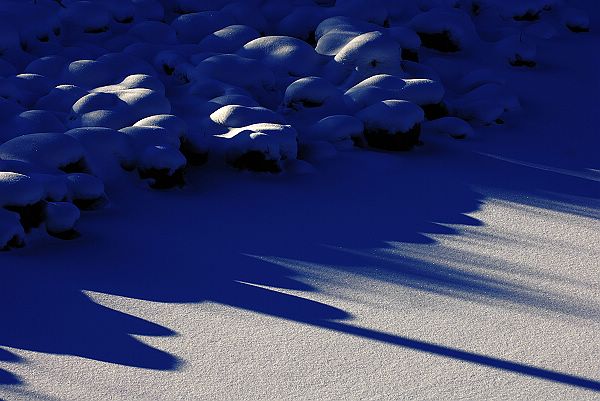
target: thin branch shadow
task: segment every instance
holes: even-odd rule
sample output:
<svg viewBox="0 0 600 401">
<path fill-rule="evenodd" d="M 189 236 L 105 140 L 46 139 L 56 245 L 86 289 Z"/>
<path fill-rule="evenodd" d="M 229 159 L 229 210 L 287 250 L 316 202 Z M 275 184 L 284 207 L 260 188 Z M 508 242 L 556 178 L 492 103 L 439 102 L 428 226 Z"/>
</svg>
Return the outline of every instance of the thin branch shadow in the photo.
<svg viewBox="0 0 600 401">
<path fill-rule="evenodd" d="M 0 385 L 15 385 L 22 384 L 21 379 L 12 373 L 4 369 L 0 369 Z M 19 356 L 4 349 L 0 347 L 0 362 L 15 363 L 22 362 L 22 360 Z"/>
<path fill-rule="evenodd" d="M 507 360 L 469 352 L 454 348 L 447 347 L 431 343 L 351 325 L 337 322 L 323 322 L 320 327 L 345 333 L 414 350 L 457 360 L 476 364 L 528 376 L 559 383 L 596 391 L 600 391 L 600 381 L 589 379 L 579 376 L 567 374 Z"/>
</svg>

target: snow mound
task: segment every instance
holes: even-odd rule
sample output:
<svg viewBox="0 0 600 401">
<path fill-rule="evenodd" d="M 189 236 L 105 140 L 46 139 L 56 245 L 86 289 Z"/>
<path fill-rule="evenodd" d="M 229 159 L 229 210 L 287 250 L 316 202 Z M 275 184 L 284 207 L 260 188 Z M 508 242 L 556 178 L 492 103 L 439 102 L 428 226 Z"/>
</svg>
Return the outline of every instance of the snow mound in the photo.
<svg viewBox="0 0 600 401">
<path fill-rule="evenodd" d="M 329 142 L 343 146 L 347 146 L 362 139 L 364 130 L 364 123 L 357 117 L 346 115 L 331 115 L 320 120 L 307 130 L 307 138 L 310 140 L 320 140 Z"/>
<path fill-rule="evenodd" d="M 234 53 L 247 43 L 260 37 L 260 34 L 252 27 L 245 25 L 230 25 L 209 34 L 202 39 L 199 44 L 200 49 L 207 52 L 227 54 Z"/>
<path fill-rule="evenodd" d="M 455 52 L 461 50 L 465 50 L 474 45 L 478 41 L 478 36 L 471 18 L 463 11 L 459 9 L 447 8 L 436 8 L 420 14 L 416 16 L 410 21 L 409 25 L 419 36 L 423 46 L 443 52 Z"/>
<path fill-rule="evenodd" d="M 104 190 L 104 183 L 98 178 L 89 174 L 79 173 L 73 173 L 66 176 L 69 197 L 78 208 L 84 210 L 90 210 L 97 209 L 105 205 L 107 200 Z"/>
<path fill-rule="evenodd" d="M 406 100 L 421 106 L 426 105 L 433 105 L 441 102 L 444 96 L 444 89 L 440 82 L 435 81 L 428 79 L 403 79 L 396 76 L 385 74 L 380 74 L 368 78 L 346 91 L 345 95 L 351 99 L 358 107 L 362 108 L 383 100 L 390 99 Z"/>
<path fill-rule="evenodd" d="M 299 39 L 286 36 L 268 36 L 255 39 L 244 45 L 237 53 L 243 57 L 259 60 L 279 74 L 285 74 L 296 77 L 315 75 L 318 70 L 321 63 L 319 56 L 310 45 Z"/>
<path fill-rule="evenodd" d="M 157 190 L 183 186 L 187 169 L 208 162 L 227 163 L 239 169 L 268 172 L 315 172 L 311 165 L 351 147 L 409 150 L 420 142 L 420 130 L 460 138 L 474 137 L 473 126 L 503 123 L 522 104 L 511 90 L 506 70 L 535 71 L 538 67 L 537 50 L 545 41 L 590 31 L 590 17 L 567 0 L 267 0 L 191 0 L 29 1 L 7 0 L 0 3 L 0 171 L 0 244 L 0 248 L 21 246 L 25 234 L 45 222 L 47 233 L 66 240 L 75 236 L 79 210 L 96 209 L 109 204 L 104 187 L 124 192 L 131 180 L 143 180 Z"/>
<path fill-rule="evenodd" d="M 386 35 L 379 31 L 365 33 L 356 37 L 351 40 L 337 52 L 334 58 L 336 62 L 353 67 L 358 72 L 366 76 L 378 73 L 401 73 L 401 49 L 397 42 Z"/>
<path fill-rule="evenodd" d="M 56 172 L 59 170 L 66 172 L 85 171 L 89 170 L 88 169 L 84 147 L 74 138 L 62 133 L 37 133 L 19 136 L 6 142 L 0 146 L 0 159 L 5 160 L 16 160 L 25 162 L 35 166 L 41 171 Z"/>
<path fill-rule="evenodd" d="M 18 248 L 23 246 L 25 242 L 25 232 L 20 222 L 19 214 L 4 209 L 0 209 L 0 251 L 5 251 L 14 248 Z"/>
<path fill-rule="evenodd" d="M 53 236 L 66 239 L 72 238 L 76 236 L 75 230 L 75 226 L 80 217 L 80 212 L 78 208 L 71 203 L 65 202 L 48 202 L 46 206 L 46 228 L 48 233 Z"/>
<path fill-rule="evenodd" d="M 389 134 L 404 133 L 421 123 L 424 119 L 424 113 L 422 109 L 416 105 L 410 102 L 402 100 L 385 100 L 376 103 L 364 109 L 357 113 L 357 117 L 363 121 L 367 130 L 380 130 L 388 132 Z"/>
<path fill-rule="evenodd" d="M 120 167 L 126 170 L 131 170 L 135 163 L 135 159 L 132 146 L 130 142 L 129 137 L 120 132 L 109 128 L 99 127 L 83 127 L 70 130 L 64 133 L 75 138 L 76 138 L 86 151 L 86 158 L 90 166 L 90 169 L 103 177 L 110 177 L 114 172 L 116 166 Z"/>
<path fill-rule="evenodd" d="M 228 127 L 238 128 L 257 123 L 282 123 L 283 119 L 276 113 L 264 107 L 251 107 L 235 105 L 228 105 L 220 108 L 210 115 L 210 119 L 216 123 Z"/>
<path fill-rule="evenodd" d="M 423 110 L 418 106 L 410 102 L 402 100 L 386 100 L 376 103 L 358 112 L 356 116 L 363 121 L 365 128 L 365 136 L 368 143 L 371 147 L 393 150 L 409 150 L 418 143 L 421 122 L 423 122 L 425 116 Z"/>
<path fill-rule="evenodd" d="M 265 123 L 260 123 L 232 129 L 225 134 L 215 135 L 215 145 L 216 151 L 224 154 L 227 161 L 237 168 L 258 171 L 278 172 L 282 170 L 281 161 L 296 158 L 297 152 L 297 131 L 288 125 Z"/>
<path fill-rule="evenodd" d="M 40 182 L 27 175 L 9 172 L 0 172 L 0 207 L 13 206 L 25 206 L 34 204 L 42 200 L 45 194 L 44 189 Z"/>
<path fill-rule="evenodd" d="M 435 133 L 447 135 L 456 139 L 463 139 L 474 136 L 474 131 L 470 124 L 460 118 L 452 117 L 444 117 L 432 121 L 428 121 L 423 124 L 423 129 Z"/>
</svg>

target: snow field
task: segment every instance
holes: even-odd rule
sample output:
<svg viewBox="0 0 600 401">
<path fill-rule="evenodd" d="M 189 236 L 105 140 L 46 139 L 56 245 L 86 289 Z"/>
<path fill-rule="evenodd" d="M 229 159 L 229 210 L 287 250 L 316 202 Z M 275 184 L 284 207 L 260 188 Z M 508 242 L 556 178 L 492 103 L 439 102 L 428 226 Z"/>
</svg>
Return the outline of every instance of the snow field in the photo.
<svg viewBox="0 0 600 401">
<path fill-rule="evenodd" d="M 0 248 L 21 247 L 28 231 L 43 225 L 49 234 L 66 239 L 75 237 L 79 210 L 99 209 L 108 203 L 105 186 L 133 172 L 155 189 L 183 186 L 186 167 L 202 165 L 208 158 L 237 168 L 265 172 L 312 171 L 309 164 L 353 146 L 405 151 L 421 143 L 424 136 L 442 134 L 457 139 L 471 138 L 477 125 L 502 123 L 508 112 L 520 109 L 520 100 L 508 90 L 501 72 L 507 68 L 536 68 L 536 43 L 590 30 L 588 16 L 564 0 L 415 0 L 400 2 L 393 0 L 244 0 L 118 0 L 102 1 L 65 0 L 61 3 L 50 0 L 25 1 L 7 0 L 0 7 Z"/>
</svg>

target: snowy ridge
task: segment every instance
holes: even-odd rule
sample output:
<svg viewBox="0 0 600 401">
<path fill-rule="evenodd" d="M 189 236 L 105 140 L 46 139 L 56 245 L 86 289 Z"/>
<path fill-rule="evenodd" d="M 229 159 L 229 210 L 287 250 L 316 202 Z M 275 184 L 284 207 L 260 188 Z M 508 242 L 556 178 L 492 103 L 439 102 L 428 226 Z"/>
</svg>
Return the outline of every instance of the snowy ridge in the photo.
<svg viewBox="0 0 600 401">
<path fill-rule="evenodd" d="M 104 186 L 134 172 L 156 189 L 184 185 L 185 168 L 211 160 L 254 171 L 281 172 L 298 160 L 312 161 L 352 146 L 408 151 L 421 142 L 421 129 L 459 139 L 470 137 L 478 125 L 501 124 L 506 113 L 520 108 L 519 99 L 507 90 L 495 67 L 536 68 L 536 43 L 562 35 L 589 31 L 589 20 L 583 11 L 571 8 L 566 0 L 414 0 L 410 1 L 308 0 L 116 0 L 100 1 L 6 0 L 0 6 L 0 218 L 0 249 L 23 246 L 27 232 L 42 225 L 50 235 L 66 239 L 75 237 L 79 211 L 101 208 L 109 202 Z"/>
</svg>

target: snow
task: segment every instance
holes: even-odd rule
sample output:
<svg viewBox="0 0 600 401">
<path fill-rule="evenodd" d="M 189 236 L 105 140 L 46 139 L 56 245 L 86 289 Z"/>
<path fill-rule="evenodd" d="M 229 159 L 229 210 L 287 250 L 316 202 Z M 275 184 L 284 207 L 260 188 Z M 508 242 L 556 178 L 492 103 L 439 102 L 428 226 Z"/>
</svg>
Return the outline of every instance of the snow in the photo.
<svg viewBox="0 0 600 401">
<path fill-rule="evenodd" d="M 318 77 L 306 77 L 295 81 L 286 88 L 284 95 L 284 103 L 286 107 L 296 109 L 305 105 L 308 107 L 316 107 L 321 106 L 328 101 L 341 100 L 342 95 L 341 91 L 325 79 Z"/>
<path fill-rule="evenodd" d="M 93 60 L 77 60 L 70 63 L 64 70 L 59 79 L 62 84 L 69 84 L 89 88 L 100 86 L 114 79 L 114 74 L 105 63 Z"/>
<path fill-rule="evenodd" d="M 342 64 L 349 65 L 357 70 L 361 75 L 366 76 L 379 73 L 401 73 L 401 50 L 397 43 L 379 31 L 367 32 L 352 39 L 335 54 L 334 60 Z"/>
<path fill-rule="evenodd" d="M 526 39 L 523 39 L 522 35 L 514 35 L 509 37 L 508 37 L 497 43 L 497 50 L 500 55 L 507 59 L 508 62 L 512 65 L 525 65 L 531 67 L 535 66 L 536 62 L 535 60 L 536 56 L 536 48 L 535 44 Z"/>
<path fill-rule="evenodd" d="M 9 121 L 3 126 L 5 133 L 9 135 L 4 139 L 10 139 L 22 135 L 47 131 L 53 131 L 57 132 L 64 131 L 65 127 L 61 121 L 51 112 L 44 110 L 34 110 L 25 111 L 19 114 Z"/>
<path fill-rule="evenodd" d="M 66 232 L 74 229 L 76 223 L 80 217 L 80 212 L 78 208 L 71 203 L 65 202 L 48 202 L 46 206 L 46 227 L 49 233 L 58 234 Z"/>
<path fill-rule="evenodd" d="M 590 24 L 588 15 L 583 11 L 578 9 L 572 8 L 568 8 L 563 15 L 563 22 L 570 30 L 575 31 L 588 31 Z"/>
<path fill-rule="evenodd" d="M 142 170 L 148 170 L 153 169 L 160 170 L 164 169 L 168 170 L 169 174 L 173 174 L 177 170 L 183 168 L 186 164 L 186 159 L 175 147 L 162 145 L 153 145 L 155 146 L 150 146 L 144 149 L 140 157 L 139 168 Z"/>
<path fill-rule="evenodd" d="M 145 147 L 152 145 L 162 145 L 171 146 L 177 148 L 180 143 L 180 137 L 178 132 L 173 132 L 159 126 L 147 126 L 136 125 L 124 128 L 118 131 L 120 132 L 128 137 L 134 148 L 134 150 L 138 152 Z"/>
<path fill-rule="evenodd" d="M 67 63 L 67 59 L 65 57 L 58 55 L 51 55 L 35 59 L 30 63 L 26 66 L 24 71 L 27 73 L 36 74 L 43 76 L 55 76 L 59 74 Z"/>
<path fill-rule="evenodd" d="M 17 160 L 29 163 L 36 166 L 45 171 L 53 172 L 85 160 L 85 151 L 79 142 L 73 137 L 60 133 L 31 133 L 33 134 L 23 135 L 10 140 L 0 145 L 0 158 L 4 160 Z"/>
<path fill-rule="evenodd" d="M 171 106 L 168 100 L 158 90 L 137 87 L 124 89 L 122 85 L 96 88 L 93 92 L 82 97 L 72 106 L 71 113 L 68 118 L 68 126 L 72 128 L 92 126 L 97 126 L 118 129 L 133 125 L 136 121 L 153 115 L 170 113 Z"/>
<path fill-rule="evenodd" d="M 459 118 L 453 117 L 443 117 L 432 121 L 428 121 L 423 124 L 423 129 L 436 133 L 448 135 L 456 139 L 463 139 L 471 137 L 474 135 L 474 131 L 470 124 Z"/>
<path fill-rule="evenodd" d="M 460 9 L 448 8 L 436 8 L 415 16 L 408 25 L 420 35 L 423 46 L 433 48 L 442 51 L 447 51 L 451 52 L 459 50 L 465 50 L 476 44 L 477 40 L 477 34 L 472 21 L 466 13 Z M 439 42 L 429 35 L 441 35 L 445 36 L 449 44 Z"/>
<path fill-rule="evenodd" d="M 505 80 L 498 76 L 493 70 L 489 69 L 480 69 L 471 71 L 464 75 L 461 79 L 459 83 L 461 90 L 467 92 L 485 84 L 494 83 L 499 85 L 503 85 L 506 83 Z"/>
<path fill-rule="evenodd" d="M 244 45 L 237 53 L 239 55 L 243 57 L 259 60 L 279 74 L 287 74 L 298 77 L 313 75 L 318 69 L 320 62 L 319 56 L 312 47 L 305 42 L 295 38 L 284 36 L 267 36 L 252 40 Z"/>
<path fill-rule="evenodd" d="M 81 173 L 73 173 L 67 175 L 66 178 L 69 198 L 75 202 L 94 202 L 93 206 L 89 207 L 94 208 L 100 205 L 99 200 L 103 203 L 106 196 L 104 190 L 104 184 L 100 179 L 92 175 Z M 84 208 L 88 208 L 85 205 Z"/>
<path fill-rule="evenodd" d="M 257 39 L 261 35 L 253 28 L 246 25 L 231 25 L 215 31 L 205 36 L 199 43 L 199 47 L 204 51 L 209 52 L 229 54 L 234 53 L 244 45 L 252 40 Z"/>
<path fill-rule="evenodd" d="M 364 131 L 364 125 L 362 121 L 355 117 L 347 115 L 331 115 L 320 120 L 305 132 L 309 138 L 317 140 L 325 140 L 331 142 L 350 141 L 354 138 L 361 138 Z"/>
<path fill-rule="evenodd" d="M 199 77 L 209 77 L 226 83 L 244 88 L 248 88 L 251 92 L 254 88 L 258 89 L 267 90 L 275 85 L 275 78 L 272 72 L 265 68 L 261 62 L 233 54 L 223 54 L 205 58 L 194 68 L 193 75 Z"/>
<path fill-rule="evenodd" d="M 145 43 L 162 44 L 172 44 L 177 42 L 176 32 L 174 28 L 159 21 L 143 21 L 133 27 L 129 33 L 133 36 Z"/>
<path fill-rule="evenodd" d="M 190 43 L 197 42 L 201 40 L 211 33 L 219 30 L 235 23 L 232 17 L 226 13 L 218 11 L 205 11 L 201 12 L 184 14 L 176 18 L 171 25 L 176 31 L 178 39 L 184 43 Z"/>
<path fill-rule="evenodd" d="M 33 204 L 39 201 L 43 198 L 44 192 L 43 186 L 36 180 L 29 176 L 21 174 L 9 172 L 0 172 L 0 206 L 24 206 Z"/>
<path fill-rule="evenodd" d="M 67 113 L 77 101 L 88 93 L 84 89 L 74 85 L 57 85 L 56 87 L 51 89 L 48 94 L 39 98 L 34 106 L 42 110 L 54 111 L 63 113 Z"/>
<path fill-rule="evenodd" d="M 507 0 L 504 4 L 500 4 L 499 7 L 500 14 L 510 17 L 522 18 L 527 15 L 537 16 L 546 9 L 557 5 L 558 2 L 554 0 Z"/>
<path fill-rule="evenodd" d="M 384 1 L 378 0 L 374 0 L 368 3 L 360 0 L 340 0 L 335 2 L 335 6 L 333 12 L 339 15 L 347 15 L 356 17 L 368 22 L 380 25 L 384 25 L 385 21 L 388 16 L 388 11 Z"/>
<path fill-rule="evenodd" d="M 507 111 L 517 111 L 520 107 L 520 102 L 515 96 L 507 92 L 504 86 L 494 83 L 486 83 L 470 91 L 460 98 L 453 101 L 449 102 L 449 107 L 455 115 L 468 120 L 473 120 L 490 124 L 502 116 Z"/>
<path fill-rule="evenodd" d="M 25 234 L 24 230 L 20 222 L 18 213 L 8 211 L 4 209 L 0 209 L 0 250 L 6 250 L 13 246 L 18 246 L 24 244 Z"/>
<path fill-rule="evenodd" d="M 390 135 L 411 132 L 411 144 L 418 144 L 418 125 L 427 120 L 427 130 L 457 138 L 473 137 L 473 126 L 503 124 L 506 114 L 520 111 L 521 103 L 501 71 L 503 63 L 516 68 L 536 67 L 538 46 L 570 31 L 586 31 L 590 19 L 582 9 L 563 1 L 496 2 L 412 1 L 405 4 L 382 0 L 366 3 L 356 0 L 330 1 L 162 1 L 147 0 L 94 2 L 69 0 L 63 7 L 58 1 L 40 0 L 39 5 L 10 1 L 3 6 L 3 75 L 0 81 L 0 155 L 3 166 L 22 173 L 61 177 L 61 171 L 92 173 L 105 184 L 124 180 L 129 170 L 161 170 L 182 175 L 187 164 L 202 164 L 205 160 L 228 162 L 253 152 L 275 162 L 282 171 L 299 157 L 316 161 L 333 157 L 341 150 L 364 145 L 363 136 L 376 131 Z M 458 56 L 447 57 L 444 52 L 460 51 Z"/>
<path fill-rule="evenodd" d="M 86 158 L 91 170 L 103 178 L 109 178 L 115 174 L 115 167 L 121 167 L 125 169 L 132 169 L 135 163 L 135 158 L 133 146 L 128 136 L 110 128 L 98 127 L 84 127 L 68 130 L 65 134 L 76 138 L 84 148 L 86 153 Z"/>
<path fill-rule="evenodd" d="M 187 135 L 187 126 L 185 122 L 180 118 L 174 115 L 166 114 L 160 114 L 147 117 L 136 122 L 133 126 L 142 126 L 157 127 L 166 129 L 172 137 L 173 136 L 183 138 Z"/>
<path fill-rule="evenodd" d="M 165 87 L 158 78 L 145 74 L 133 74 L 124 78 L 120 83 L 96 88 L 90 92 L 107 93 L 117 93 L 124 90 L 131 89 L 145 89 L 150 90 L 155 93 L 164 94 L 165 92 Z"/>
<path fill-rule="evenodd" d="M 442 101 L 444 93 L 444 88 L 440 83 L 429 79 L 403 79 L 396 76 L 385 74 L 379 74 L 368 78 L 349 89 L 345 94 L 360 108 L 368 106 L 380 101 L 392 99 L 409 101 L 419 105 L 425 105 L 436 104 Z"/>
<path fill-rule="evenodd" d="M 233 160 L 251 151 L 257 151 L 264 155 L 267 160 L 272 160 L 277 161 L 290 158 L 295 158 L 297 153 L 297 131 L 290 126 L 270 123 L 259 123 L 231 129 L 226 134 L 215 135 L 214 143 L 216 152 L 220 152 L 226 155 L 227 160 Z"/>
<path fill-rule="evenodd" d="M 274 112 L 264 107 L 251 107 L 235 105 L 228 105 L 220 108 L 210 115 L 210 119 L 216 123 L 228 127 L 238 128 L 253 124 L 262 122 L 269 123 L 282 123 L 283 119 Z"/>
<path fill-rule="evenodd" d="M 67 26 L 70 30 L 78 30 L 85 33 L 98 33 L 108 29 L 108 26 L 112 18 L 108 10 L 100 4 L 87 1 L 80 2 L 75 2 L 71 7 L 67 7 L 63 10 L 61 10 L 61 22 Z"/>
<path fill-rule="evenodd" d="M 318 77 L 306 77 L 295 81 L 286 88 L 283 99 L 283 106 L 282 113 L 287 119 L 299 129 L 303 128 L 307 122 L 312 122 L 324 117 L 347 111 L 348 107 L 342 91 L 333 85 L 326 79 Z"/>
<path fill-rule="evenodd" d="M 35 0 L 7 0 L 0 3 L 0 250 L 0 327 L 0 398 L 5 399 L 518 399 L 592 399 L 598 389 L 597 220 L 598 181 L 597 144 L 598 6 L 591 0 L 247 0 Z"/>
<path fill-rule="evenodd" d="M 32 173 L 31 176 L 34 179 L 40 182 L 44 190 L 45 196 L 44 194 L 43 198 L 48 201 L 52 201 L 56 202 L 66 200 L 69 195 L 66 177 L 62 175 L 57 175 L 37 173 Z"/>
<path fill-rule="evenodd" d="M 250 107 L 254 107 L 259 106 L 258 102 L 250 97 L 245 95 L 235 94 L 228 95 L 218 96 L 209 100 L 210 103 L 213 103 L 219 106 L 224 106 L 233 104 L 236 105 Z"/>
<path fill-rule="evenodd" d="M 277 23 L 276 29 L 279 34 L 287 36 L 294 37 L 307 41 L 312 40 L 311 35 L 313 34 L 316 27 L 327 15 L 327 10 L 321 7 L 314 5 L 307 5 L 305 6 L 300 6 L 292 10 Z"/>
<path fill-rule="evenodd" d="M 419 124 L 424 120 L 424 114 L 422 109 L 413 103 L 402 100 L 384 100 L 373 104 L 358 112 L 356 116 L 363 121 L 367 130 L 382 130 L 392 135 L 398 133 L 404 133 Z"/>
</svg>

